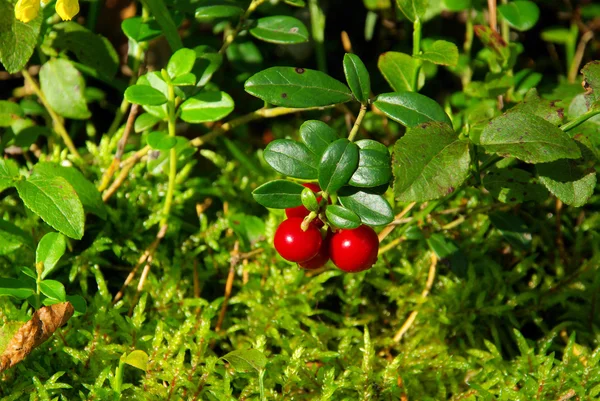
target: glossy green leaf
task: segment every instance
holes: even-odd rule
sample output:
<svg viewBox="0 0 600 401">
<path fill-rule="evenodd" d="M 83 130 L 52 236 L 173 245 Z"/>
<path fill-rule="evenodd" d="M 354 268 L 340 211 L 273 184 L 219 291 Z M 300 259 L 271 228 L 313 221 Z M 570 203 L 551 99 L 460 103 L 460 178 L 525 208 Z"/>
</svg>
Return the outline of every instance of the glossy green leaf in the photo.
<svg viewBox="0 0 600 401">
<path fill-rule="evenodd" d="M 257 97 L 268 103 L 279 106 L 298 108 L 324 106 L 352 101 L 352 95 L 350 89 L 343 84 L 323 72 L 297 67 L 273 67 L 255 74 L 245 82 L 245 90 L 252 95 Z"/>
<path fill-rule="evenodd" d="M 511 245 L 519 249 L 526 251 L 531 248 L 532 236 L 530 228 L 522 219 L 515 215 L 501 211 L 497 211 L 489 214 L 488 216 L 492 224 Z"/>
<path fill-rule="evenodd" d="M 181 111 L 181 119 L 190 123 L 199 123 L 217 121 L 222 119 L 231 113 L 234 108 L 234 101 L 227 93 L 220 91 L 203 91 L 184 101 L 180 107 Z"/>
<path fill-rule="evenodd" d="M 71 238 L 78 239 L 83 238 L 85 217 L 83 207 L 76 192 L 66 179 L 58 176 L 54 177 L 48 177 L 36 175 L 30 177 L 27 181 L 23 180 L 16 183 L 16 187 L 21 198 L 26 206 L 40 217 L 53 228 Z"/>
<path fill-rule="evenodd" d="M 288 139 L 280 139 L 269 143 L 264 152 L 264 160 L 276 171 L 287 176 L 303 179 L 316 179 L 318 175 L 318 171 L 319 161 L 315 155 L 304 145 Z"/>
<path fill-rule="evenodd" d="M 418 19 L 422 19 L 426 12 L 429 5 L 429 0 L 395 0 L 398 7 L 404 15 L 409 21 L 413 22 Z"/>
<path fill-rule="evenodd" d="M 31 126 L 21 129 L 15 133 L 16 135 L 12 142 L 13 145 L 19 147 L 29 149 L 30 146 L 37 141 L 40 136 L 44 136 L 48 137 L 52 135 L 51 131 L 47 127 L 43 126 Z M 15 131 L 15 127 L 13 125 L 13 131 Z"/>
<path fill-rule="evenodd" d="M 444 65 L 453 67 L 457 65 L 459 57 L 459 52 L 457 46 L 453 43 L 443 40 L 437 40 L 427 49 L 421 54 L 415 57 L 427 61 L 440 65 Z"/>
<path fill-rule="evenodd" d="M 148 134 L 147 138 L 147 142 L 149 146 L 153 149 L 160 150 L 168 150 L 172 148 L 176 145 L 177 141 L 176 137 L 169 136 L 166 132 L 162 131 L 153 131 Z"/>
<path fill-rule="evenodd" d="M 182 41 L 178 31 L 177 26 L 163 0 L 143 0 L 144 5 L 149 9 L 150 13 L 155 19 L 160 27 L 173 53 L 183 47 Z"/>
<path fill-rule="evenodd" d="M 472 7 L 472 0 L 444 0 L 443 2 L 445 6 L 449 11 L 453 11 L 454 12 L 466 10 Z"/>
<path fill-rule="evenodd" d="M 525 31 L 534 27 L 540 16 L 540 11 L 537 5 L 531 1 L 516 0 L 507 4 L 503 4 L 498 7 L 498 11 L 503 18 L 508 22 L 510 26 L 520 31 Z"/>
<path fill-rule="evenodd" d="M 30 234 L 8 221 L 0 219 L 0 255 L 6 255 L 18 249 L 23 245 L 25 245 L 32 249 L 34 246 L 33 239 Z"/>
<path fill-rule="evenodd" d="M 409 55 L 402 53 L 389 51 L 380 55 L 378 61 L 378 67 L 384 77 L 394 91 L 398 92 L 409 91 L 413 91 L 415 86 L 415 77 L 416 79 L 418 65 L 416 60 Z"/>
<path fill-rule="evenodd" d="M 183 75 L 191 72 L 194 66 L 196 58 L 196 52 L 191 49 L 183 48 L 176 51 L 170 58 L 167 65 L 166 69 L 169 76 L 174 79 Z"/>
<path fill-rule="evenodd" d="M 256 23 L 249 31 L 255 38 L 271 43 L 280 44 L 294 44 L 307 42 L 309 38 L 308 30 L 303 22 L 293 17 L 292 16 L 272 16 L 259 18 Z"/>
<path fill-rule="evenodd" d="M 566 44 L 571 41 L 572 37 L 571 30 L 566 28 L 550 27 L 552 28 L 547 28 L 542 31 L 540 36 L 544 41 L 557 44 Z M 576 34 L 578 34 L 578 30 L 576 30 Z"/>
<path fill-rule="evenodd" d="M 176 86 L 192 86 L 196 85 L 197 78 L 196 77 L 193 73 L 185 73 L 172 80 L 172 84 Z"/>
<path fill-rule="evenodd" d="M 392 177 L 391 161 L 388 149 L 382 144 L 373 140 L 366 139 L 355 142 L 359 149 L 359 160 L 358 167 L 350 179 L 348 184 L 358 187 L 366 187 L 368 188 L 388 184 Z"/>
<path fill-rule="evenodd" d="M 557 126 L 562 124 L 565 119 L 565 115 L 564 108 L 556 105 L 559 101 L 551 101 L 540 98 L 535 87 L 526 93 L 522 102 L 516 105 L 508 111 L 509 113 L 516 112 L 520 112 L 526 114 L 534 114 Z"/>
<path fill-rule="evenodd" d="M 326 210 L 326 215 L 328 220 L 334 227 L 344 229 L 351 229 L 359 227 L 361 224 L 361 219 L 357 214 L 350 210 L 344 207 L 337 205 L 329 205 Z"/>
<path fill-rule="evenodd" d="M 123 362 L 129 365 L 144 371 L 146 372 L 149 359 L 149 357 L 144 351 L 140 350 L 134 350 L 126 356 Z"/>
<path fill-rule="evenodd" d="M 549 194 L 545 187 L 537 182 L 529 172 L 518 168 L 510 167 L 501 168 L 493 167 L 487 172 L 483 178 L 483 185 L 495 198 L 504 203 L 519 203 L 531 201 L 541 202 L 548 198 Z"/>
<path fill-rule="evenodd" d="M 301 198 L 302 204 L 307 210 L 317 212 L 319 211 L 320 205 L 315 194 L 312 189 L 308 188 L 304 188 L 304 189 L 301 194 Z"/>
<path fill-rule="evenodd" d="M 360 218 L 363 224 L 372 226 L 376 226 L 388 224 L 393 221 L 394 215 L 391 207 L 385 198 L 380 195 L 354 189 L 344 188 L 338 194 L 341 205 L 357 214 Z"/>
<path fill-rule="evenodd" d="M 134 85 L 127 88 L 125 92 L 125 99 L 131 103 L 148 106 L 152 106 L 161 105 L 167 102 L 167 98 L 158 90 L 150 86 L 146 85 Z"/>
<path fill-rule="evenodd" d="M 285 3 L 296 7 L 305 7 L 306 5 L 305 1 L 303 0 L 284 0 Z"/>
<path fill-rule="evenodd" d="M 301 125 L 299 131 L 300 137 L 302 141 L 312 153 L 314 153 L 319 160 L 327 148 L 332 142 L 338 139 L 336 131 L 324 122 L 317 120 L 308 120 Z"/>
<path fill-rule="evenodd" d="M 194 48 L 197 58 L 192 72 L 198 79 L 197 86 L 201 87 L 205 85 L 209 82 L 213 75 L 220 67 L 222 63 L 223 56 L 215 51 L 214 49 L 211 49 L 206 46 L 198 46 Z"/>
<path fill-rule="evenodd" d="M 549 122 L 535 115 L 513 112 L 494 118 L 484 129 L 480 137 L 480 143 L 488 153 L 496 153 L 503 157 L 514 157 L 529 163 L 540 163 L 549 162 L 564 158 L 580 158 L 581 154 L 575 142 L 565 133 Z"/>
<path fill-rule="evenodd" d="M 253 370 L 260 371 L 265 368 L 268 361 L 267 359 L 261 351 L 256 349 L 243 349 L 233 351 L 221 357 L 231 364 L 232 367 L 237 371 L 249 371 Z"/>
<path fill-rule="evenodd" d="M 586 100 L 586 104 L 588 108 L 592 108 L 595 102 L 600 101 L 600 61 L 593 61 L 588 63 L 580 70 L 583 75 L 585 88 L 587 88 L 585 95 Z M 594 106 L 599 107 L 597 104 Z"/>
<path fill-rule="evenodd" d="M 452 123 L 450 119 L 441 106 L 433 100 L 425 96 L 418 93 L 408 92 L 396 92 L 378 95 L 374 103 L 375 106 L 391 119 L 411 128 L 423 123 L 434 122 L 444 122 L 451 125 Z"/>
<path fill-rule="evenodd" d="M 200 3 L 195 12 L 195 19 L 201 22 L 210 22 L 215 19 L 226 18 L 231 18 L 231 19 L 240 17 L 245 11 L 236 3 L 232 1 L 220 0 L 211 0 Z"/>
<path fill-rule="evenodd" d="M 451 239 L 447 238 L 442 234 L 434 233 L 426 240 L 429 247 L 436 255 L 439 259 L 449 265 L 453 272 L 459 276 L 465 276 L 468 269 L 468 260 L 465 255 L 455 243 Z"/>
<path fill-rule="evenodd" d="M 88 119 L 91 115 L 84 96 L 85 81 L 77 69 L 68 60 L 62 59 L 53 59 L 42 65 L 39 73 L 41 89 L 50 105 L 55 112 L 61 116 L 73 119 Z"/>
<path fill-rule="evenodd" d="M 67 167 L 51 162 L 40 162 L 34 167 L 33 171 L 36 176 L 43 176 L 51 178 L 56 176 L 61 177 L 67 180 L 69 184 L 73 187 L 83 206 L 85 211 L 92 213 L 103 219 L 106 219 L 107 214 L 105 205 L 103 201 L 100 193 L 94 184 L 87 179 L 81 172 L 74 167 Z"/>
<path fill-rule="evenodd" d="M 20 176 L 19 172 L 19 168 L 15 161 L 8 159 L 0 159 L 0 192 L 1 192 L 10 187 L 14 186 L 15 182 Z"/>
<path fill-rule="evenodd" d="M 36 251 L 36 264 L 42 263 L 43 267 L 42 275 L 42 279 L 46 277 L 54 268 L 60 259 L 64 254 L 66 250 L 66 242 L 65 238 L 61 233 L 51 232 L 43 236 L 38 245 Z"/>
<path fill-rule="evenodd" d="M 43 18 L 41 12 L 31 22 L 24 23 L 15 19 L 14 2 L 10 1 L 0 1 L 0 61 L 8 72 L 13 74 L 24 68 L 32 55 L 36 46 L 39 33 Z"/>
<path fill-rule="evenodd" d="M 78 295 L 67 295 L 66 298 L 68 302 L 69 302 L 73 305 L 74 311 L 74 316 L 80 316 L 86 313 L 87 309 L 87 304 L 85 300 L 82 296 Z"/>
<path fill-rule="evenodd" d="M 305 187 L 297 183 L 285 180 L 275 180 L 266 183 L 255 189 L 252 194 L 256 202 L 266 207 L 281 209 L 296 207 L 302 205 L 301 195 Z"/>
<path fill-rule="evenodd" d="M 395 144 L 393 154 L 394 192 L 396 197 L 399 201 L 410 202 L 414 201 L 419 202 L 440 198 L 453 192 L 468 178 L 470 159 L 468 142 L 459 140 L 458 136 L 447 124 L 439 123 L 429 123 L 410 130 Z"/>
<path fill-rule="evenodd" d="M 322 190 L 330 194 L 335 192 L 343 186 L 347 184 L 350 178 L 357 169 L 359 158 L 359 149 L 357 145 L 344 137 L 335 141 L 329 145 L 321 157 L 318 176 L 319 184 Z"/>
<path fill-rule="evenodd" d="M 4 278 L 0 277 L 0 296 L 12 296 L 18 299 L 25 299 L 30 296 L 35 294 L 35 290 L 31 286 L 30 284 L 22 280 L 15 279 L 11 278 Z"/>
<path fill-rule="evenodd" d="M 343 63 L 344 71 L 347 82 L 355 98 L 361 103 L 367 105 L 369 98 L 371 89 L 369 73 L 361 59 L 357 55 L 348 53 L 344 56 Z"/>
<path fill-rule="evenodd" d="M 61 282 L 53 280 L 44 280 L 39 283 L 40 291 L 49 298 L 62 302 L 66 302 L 66 294 L 64 286 Z"/>
<path fill-rule="evenodd" d="M 19 118 L 23 117 L 24 113 L 19 104 L 12 102 L 4 100 L 0 100 L 0 127 L 7 127 L 11 126 L 14 121 Z"/>
<path fill-rule="evenodd" d="M 151 114 L 147 113 L 143 113 L 136 118 L 134 125 L 134 131 L 137 133 L 143 132 L 155 126 L 161 119 Z"/>
<path fill-rule="evenodd" d="M 121 25 L 123 32 L 127 37 L 135 42 L 139 43 L 152 40 L 162 34 L 160 27 L 154 19 L 144 21 L 143 17 L 139 16 L 124 19 Z"/>
</svg>

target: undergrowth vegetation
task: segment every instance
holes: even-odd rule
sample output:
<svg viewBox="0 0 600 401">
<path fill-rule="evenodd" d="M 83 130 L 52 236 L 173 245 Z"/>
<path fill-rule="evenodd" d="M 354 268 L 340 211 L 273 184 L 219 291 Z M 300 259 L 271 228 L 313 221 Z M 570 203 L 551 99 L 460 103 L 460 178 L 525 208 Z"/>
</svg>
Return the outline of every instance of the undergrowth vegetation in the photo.
<svg viewBox="0 0 600 401">
<path fill-rule="evenodd" d="M 0 0 L 0 239 L 0 400 L 557 400 L 591 400 L 600 398 L 600 202 L 596 179 L 600 126 L 599 5 L 591 1 L 455 0 L 205 0 L 77 1 Z M 272 246 L 288 208 L 306 206 L 302 229 L 318 223 L 324 237 L 362 226 L 374 227 L 380 241 L 377 263 L 362 263 L 357 274 L 328 265 L 308 270 L 283 259 Z M 300 184 L 309 182 L 320 185 L 313 192 Z M 349 250 L 349 262 L 365 249 Z"/>
</svg>

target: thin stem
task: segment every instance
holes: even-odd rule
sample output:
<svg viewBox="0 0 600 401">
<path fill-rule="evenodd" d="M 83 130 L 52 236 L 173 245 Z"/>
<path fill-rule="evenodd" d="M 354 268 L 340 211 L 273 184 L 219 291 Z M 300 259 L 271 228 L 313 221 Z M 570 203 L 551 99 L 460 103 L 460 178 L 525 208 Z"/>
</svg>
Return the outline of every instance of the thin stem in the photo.
<svg viewBox="0 0 600 401">
<path fill-rule="evenodd" d="M 561 130 L 566 132 L 574 128 L 575 128 L 589 119 L 599 114 L 600 114 L 600 107 L 598 108 L 592 109 L 573 120 L 559 127 Z"/>
<path fill-rule="evenodd" d="M 169 160 L 169 178 L 167 192 L 165 199 L 165 202 L 163 210 L 163 216 L 159 225 L 163 226 L 167 224 L 174 194 L 177 170 L 177 155 L 175 147 L 170 149 Z M 168 108 L 169 112 L 168 129 L 169 136 L 174 138 L 176 135 L 175 126 L 176 122 L 175 111 L 175 98 L 173 85 L 168 84 Z"/>
<path fill-rule="evenodd" d="M 490 27 L 495 33 L 497 30 L 497 7 L 496 0 L 488 0 L 489 22 Z"/>
<path fill-rule="evenodd" d="M 417 18 L 413 24 L 413 57 L 420 55 L 421 37 L 422 36 L 421 27 L 422 27 L 420 19 Z M 413 91 L 416 92 L 418 91 L 419 77 L 420 70 L 423 62 L 419 59 L 415 59 L 416 67 L 414 70 L 413 83 Z"/>
<path fill-rule="evenodd" d="M 233 43 L 244 26 L 245 23 L 253 12 L 266 0 L 253 0 L 245 12 L 241 17 L 237 25 L 234 30 L 228 33 L 225 38 L 222 46 L 218 53 L 223 54 L 232 43 Z"/>
<path fill-rule="evenodd" d="M 311 22 L 311 31 L 313 40 L 315 44 L 315 48 L 317 60 L 318 69 L 323 72 L 327 72 L 326 57 L 326 52 L 324 42 L 324 37 L 326 18 L 319 4 L 318 0 L 309 0 L 309 7 Z"/>
<path fill-rule="evenodd" d="M 25 79 L 32 88 L 35 93 L 38 97 L 52 118 L 54 129 L 61 137 L 66 146 L 69 150 L 72 155 L 77 159 L 81 159 L 81 155 L 80 155 L 65 128 L 60 117 L 58 116 L 49 104 L 45 96 L 42 92 L 37 83 L 30 75 L 27 70 L 23 69 L 22 73 Z"/>
<path fill-rule="evenodd" d="M 508 22 L 505 18 L 502 18 L 501 23 L 501 32 L 503 40 L 508 44 L 510 40 L 510 28 Z M 502 5 L 508 4 L 508 0 L 501 0 Z"/>
<path fill-rule="evenodd" d="M 583 59 L 584 53 L 587 45 L 590 40 L 594 38 L 594 34 L 593 31 L 588 31 L 583 34 L 580 40 L 573 58 L 568 75 L 568 82 L 574 83 L 576 80 L 578 74 L 579 68 Z"/>
<path fill-rule="evenodd" d="M 358 115 L 352 129 L 349 134 L 348 139 L 351 143 L 355 138 L 360 128 L 360 126 L 365 115 L 367 110 L 367 106 L 364 104 L 362 104 Z"/>
</svg>

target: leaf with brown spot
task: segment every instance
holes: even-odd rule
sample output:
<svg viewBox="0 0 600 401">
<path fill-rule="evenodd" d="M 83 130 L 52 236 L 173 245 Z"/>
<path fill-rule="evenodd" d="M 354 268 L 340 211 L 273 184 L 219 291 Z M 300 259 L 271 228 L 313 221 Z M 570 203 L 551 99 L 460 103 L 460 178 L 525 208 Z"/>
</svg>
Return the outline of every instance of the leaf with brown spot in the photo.
<svg viewBox="0 0 600 401">
<path fill-rule="evenodd" d="M 13 337 L 0 357 L 0 372 L 4 371 L 20 362 L 36 348 L 50 338 L 55 331 L 69 320 L 74 312 L 74 308 L 70 302 L 64 302 L 41 308 L 33 314 L 31 319 L 22 326 Z"/>
</svg>

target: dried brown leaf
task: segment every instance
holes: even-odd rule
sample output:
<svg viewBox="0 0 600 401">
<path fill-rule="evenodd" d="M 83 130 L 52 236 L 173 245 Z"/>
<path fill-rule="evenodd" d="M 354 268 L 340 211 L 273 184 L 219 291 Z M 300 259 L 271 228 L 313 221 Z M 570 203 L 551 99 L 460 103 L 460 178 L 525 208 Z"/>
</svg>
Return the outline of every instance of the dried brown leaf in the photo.
<svg viewBox="0 0 600 401">
<path fill-rule="evenodd" d="M 0 372 L 1 372 L 15 365 L 24 359 L 34 349 L 50 338 L 53 333 L 70 319 L 74 312 L 74 308 L 70 302 L 62 302 L 54 305 L 43 307 L 38 310 L 33 314 L 31 319 L 18 330 L 0 357 Z"/>
</svg>

